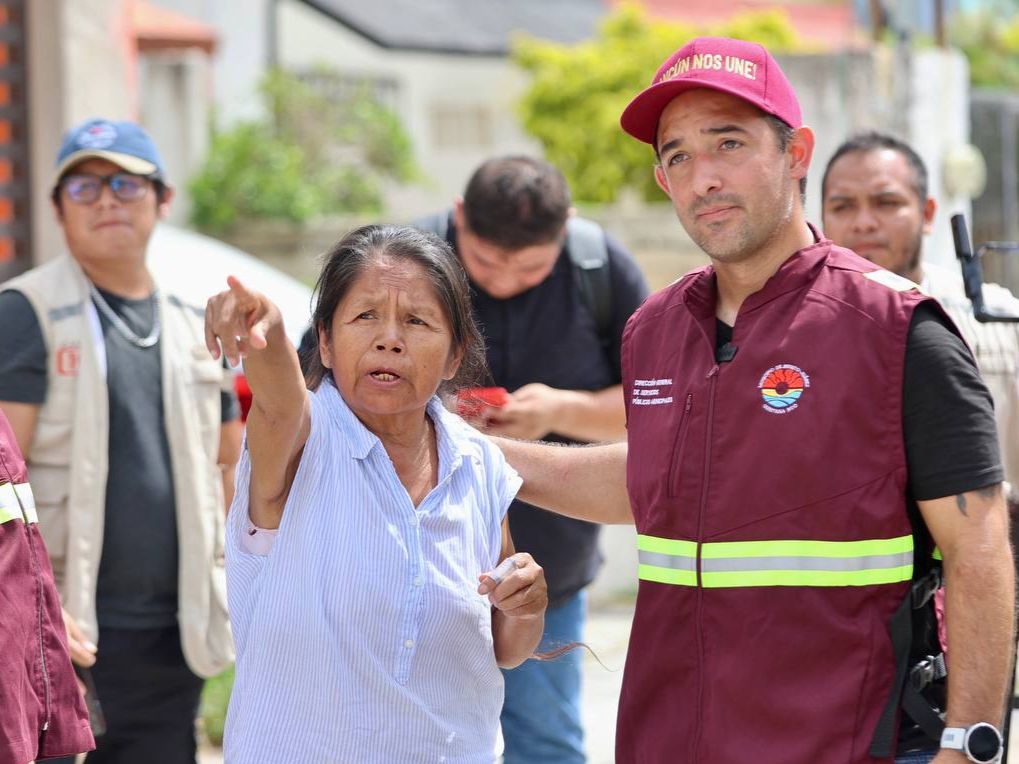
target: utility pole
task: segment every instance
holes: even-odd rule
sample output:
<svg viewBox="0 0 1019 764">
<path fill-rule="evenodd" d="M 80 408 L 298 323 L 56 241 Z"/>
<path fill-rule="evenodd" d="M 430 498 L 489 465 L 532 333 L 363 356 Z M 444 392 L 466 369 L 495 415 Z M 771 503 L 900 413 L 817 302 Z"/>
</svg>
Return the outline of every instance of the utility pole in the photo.
<svg viewBox="0 0 1019 764">
<path fill-rule="evenodd" d="M 872 38 L 875 43 L 880 43 L 882 39 L 885 27 L 885 15 L 883 6 L 881 0 L 869 0 L 869 10 L 871 25 Z"/>
<path fill-rule="evenodd" d="M 934 6 L 934 32 L 936 45 L 941 48 L 946 48 L 945 21 L 945 15 L 944 0 L 933 0 Z"/>
</svg>

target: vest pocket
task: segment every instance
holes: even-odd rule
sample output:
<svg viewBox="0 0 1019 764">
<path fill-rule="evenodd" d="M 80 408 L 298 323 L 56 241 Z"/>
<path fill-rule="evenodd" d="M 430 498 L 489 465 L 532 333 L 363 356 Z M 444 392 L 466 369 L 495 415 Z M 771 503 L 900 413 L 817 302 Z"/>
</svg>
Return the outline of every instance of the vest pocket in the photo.
<svg viewBox="0 0 1019 764">
<path fill-rule="evenodd" d="M 191 366 L 191 381 L 198 383 L 214 383 L 218 385 L 222 384 L 224 378 L 225 370 L 219 361 L 214 360 L 210 358 L 206 360 L 195 361 Z"/>
<path fill-rule="evenodd" d="M 69 479 L 69 471 L 44 465 L 32 465 L 31 469 L 33 493 L 35 500 L 39 528 L 47 548 L 58 584 L 63 582 L 65 564 L 68 548 L 68 515 L 69 511 L 67 483 Z"/>
<path fill-rule="evenodd" d="M 680 468 L 681 460 L 684 454 L 692 408 L 693 400 L 692 393 L 688 393 L 685 398 L 684 407 L 677 426 L 672 448 L 670 454 L 670 462 L 666 495 L 670 498 L 675 498 L 679 493 L 679 487 L 678 482 L 681 472 Z"/>
</svg>

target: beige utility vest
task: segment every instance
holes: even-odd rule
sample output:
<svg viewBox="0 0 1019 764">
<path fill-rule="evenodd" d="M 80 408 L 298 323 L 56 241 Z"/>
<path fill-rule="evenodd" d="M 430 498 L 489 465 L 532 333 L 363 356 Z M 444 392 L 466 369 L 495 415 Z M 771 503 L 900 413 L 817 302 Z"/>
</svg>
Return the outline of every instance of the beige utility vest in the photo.
<svg viewBox="0 0 1019 764">
<path fill-rule="evenodd" d="M 109 425 L 105 345 L 85 274 L 71 255 L 63 255 L 1 285 L 0 291 L 19 290 L 33 305 L 47 346 L 47 395 L 39 414 L 33 442 L 26 456 L 36 499 L 39 522 L 51 559 L 63 606 L 76 619 L 86 636 L 97 644 L 96 585 L 103 542 Z M 233 661 L 233 644 L 227 615 L 224 561 L 224 506 L 222 480 L 217 462 L 221 424 L 220 392 L 224 382 L 224 368 L 209 355 L 204 343 L 203 309 L 190 306 L 174 296 L 159 293 L 163 406 L 175 494 L 179 557 L 178 580 L 178 619 L 184 656 L 194 673 L 209 677 Z"/>
</svg>

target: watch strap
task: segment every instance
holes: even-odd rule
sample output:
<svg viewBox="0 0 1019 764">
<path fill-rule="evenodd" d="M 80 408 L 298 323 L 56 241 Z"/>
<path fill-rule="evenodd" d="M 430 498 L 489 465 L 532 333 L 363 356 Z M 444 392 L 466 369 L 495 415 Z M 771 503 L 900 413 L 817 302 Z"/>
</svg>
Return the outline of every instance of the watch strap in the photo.
<svg viewBox="0 0 1019 764">
<path fill-rule="evenodd" d="M 944 727 L 939 745 L 943 748 L 954 750 L 964 750 L 965 739 L 967 728 L 961 727 Z"/>
</svg>

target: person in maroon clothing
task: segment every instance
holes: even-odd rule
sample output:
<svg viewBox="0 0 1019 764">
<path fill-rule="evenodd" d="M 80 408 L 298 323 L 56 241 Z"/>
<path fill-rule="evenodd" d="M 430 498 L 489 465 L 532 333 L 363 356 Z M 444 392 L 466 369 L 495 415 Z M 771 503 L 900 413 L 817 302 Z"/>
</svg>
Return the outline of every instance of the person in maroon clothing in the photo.
<svg viewBox="0 0 1019 764">
<path fill-rule="evenodd" d="M 524 480 L 519 498 L 582 520 L 637 524 L 640 585 L 619 706 L 615 760 L 620 764 L 729 762 L 870 764 L 995 761 L 1001 753 L 1000 726 L 1011 658 L 1015 589 L 992 405 L 971 354 L 946 314 L 911 283 L 826 240 L 805 219 L 803 196 L 814 144 L 792 87 L 771 55 L 760 45 L 723 38 L 697 38 L 675 52 L 622 114 L 623 129 L 655 150 L 655 179 L 672 202 L 683 227 L 712 261 L 649 298 L 627 324 L 621 350 L 629 443 L 566 449 L 509 441 L 499 443 Z M 941 654 L 913 664 L 910 628 L 914 606 L 926 606 L 933 586 L 915 571 L 935 570 L 934 544 L 943 556 L 950 652 L 945 721 L 903 700 L 938 674 Z M 924 734 L 913 741 L 900 701 Z"/>
<path fill-rule="evenodd" d="M 59 601 L 47 552 L 35 520 L 35 507 L 24 461 L 6 416 L 0 410 L 0 614 L 0 759 L 0 763 L 17 764 L 89 751 L 95 747 L 86 709 L 70 659 Z"/>
</svg>

